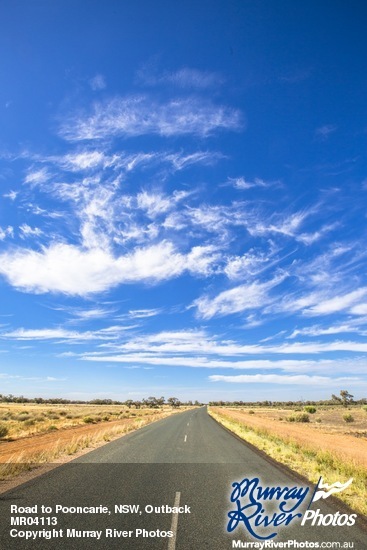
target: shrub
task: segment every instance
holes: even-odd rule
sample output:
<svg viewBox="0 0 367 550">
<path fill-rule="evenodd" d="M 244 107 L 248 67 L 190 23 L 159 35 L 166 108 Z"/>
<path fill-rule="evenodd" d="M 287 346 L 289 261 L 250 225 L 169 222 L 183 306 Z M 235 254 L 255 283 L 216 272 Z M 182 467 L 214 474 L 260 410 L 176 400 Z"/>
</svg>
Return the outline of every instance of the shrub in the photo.
<svg viewBox="0 0 367 550">
<path fill-rule="evenodd" d="M 249 409 L 248 414 L 255 414 L 255 411 L 251 410 L 250 411 Z"/>
<path fill-rule="evenodd" d="M 8 427 L 3 424 L 0 424 L 0 438 L 5 438 L 9 431 Z"/>
<path fill-rule="evenodd" d="M 87 416 L 83 418 L 83 422 L 86 423 L 95 423 L 95 419 L 94 418 L 90 416 Z"/>
<path fill-rule="evenodd" d="M 310 421 L 309 419 L 309 415 L 306 413 L 302 413 L 294 415 L 293 415 L 285 419 L 289 422 L 297 422 L 306 423 Z"/>
<path fill-rule="evenodd" d="M 27 419 L 24 423 L 24 425 L 28 427 L 28 426 L 32 426 L 35 425 L 36 421 L 35 423 L 35 419 Z"/>
<path fill-rule="evenodd" d="M 305 406 L 304 409 L 307 413 L 313 414 L 316 413 L 317 409 L 313 406 Z"/>
<path fill-rule="evenodd" d="M 53 425 L 51 425 L 48 427 L 48 431 L 54 431 L 58 430 L 57 426 Z"/>
<path fill-rule="evenodd" d="M 354 422 L 354 417 L 349 413 L 345 414 L 343 416 L 344 421 L 348 423 L 353 422 Z"/>
<path fill-rule="evenodd" d="M 30 418 L 28 413 L 24 412 L 26 413 L 20 413 L 15 419 L 20 422 L 23 422 L 29 419 Z"/>
</svg>

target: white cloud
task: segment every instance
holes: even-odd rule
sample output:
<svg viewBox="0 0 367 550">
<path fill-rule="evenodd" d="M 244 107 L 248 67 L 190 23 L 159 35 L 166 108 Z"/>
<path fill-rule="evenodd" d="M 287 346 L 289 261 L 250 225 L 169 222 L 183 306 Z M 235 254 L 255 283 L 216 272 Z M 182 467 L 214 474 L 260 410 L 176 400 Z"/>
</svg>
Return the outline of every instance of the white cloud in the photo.
<svg viewBox="0 0 367 550">
<path fill-rule="evenodd" d="M 224 81 L 223 77 L 218 73 L 200 70 L 188 67 L 184 67 L 176 71 L 169 72 L 167 71 L 161 74 L 157 73 L 152 67 L 145 67 L 138 71 L 137 75 L 139 80 L 144 84 L 150 86 L 155 86 L 163 84 L 170 84 L 182 88 L 205 89 L 221 85 Z"/>
<path fill-rule="evenodd" d="M 297 237 L 297 233 L 300 227 L 308 215 L 308 212 L 296 212 L 286 216 L 275 216 L 282 219 L 275 220 L 275 223 L 264 223 L 264 221 L 260 221 L 254 224 L 248 224 L 247 227 L 251 235 L 256 236 L 261 236 L 270 233 L 281 234 L 290 237 Z"/>
<path fill-rule="evenodd" d="M 136 363 L 142 365 L 148 365 L 172 367 L 183 367 L 213 369 L 227 369 L 247 371 L 277 371 L 281 373 L 296 375 L 308 375 L 312 373 L 318 376 L 328 376 L 345 375 L 353 371 L 353 375 L 366 375 L 366 357 L 343 360 L 334 359 L 310 360 L 289 359 L 285 360 L 263 359 L 254 360 L 250 359 L 224 358 L 219 355 L 219 347 L 213 343 L 213 354 L 205 355 L 205 344 L 200 348 L 199 341 L 191 347 L 190 341 L 181 341 L 177 338 L 176 343 L 180 349 L 173 351 L 174 342 L 167 342 L 156 346 L 152 343 L 148 343 L 145 351 L 132 351 L 107 354 L 103 352 L 94 352 L 78 354 L 73 354 L 73 356 L 85 361 L 129 364 Z M 101 344 L 101 347 L 108 347 L 108 344 Z M 141 349 L 145 348 L 142 342 Z"/>
<path fill-rule="evenodd" d="M 37 227 L 33 228 L 29 226 L 30 225 L 24 223 L 19 227 L 20 233 L 20 237 L 23 239 L 30 237 L 38 237 L 42 235 L 43 231 L 39 228 Z"/>
<path fill-rule="evenodd" d="M 328 139 L 330 135 L 337 131 L 337 127 L 335 124 L 326 124 L 316 129 L 315 134 L 315 136 L 319 139 L 324 141 Z"/>
<path fill-rule="evenodd" d="M 284 354 L 282 355 L 314 354 L 341 351 L 350 351 L 363 353 L 367 351 L 367 344 L 363 342 L 344 341 L 324 342 L 304 342 L 286 343 L 270 346 L 255 344 L 240 344 L 231 340 L 219 340 L 214 337 L 209 336 L 205 330 L 183 330 L 181 331 L 167 331 L 144 335 L 117 346 L 113 345 L 114 350 L 128 352 L 138 352 L 144 354 L 164 354 L 176 355 L 184 353 L 203 357 L 204 355 L 231 356 Z M 240 368 L 247 368 L 247 362 Z M 272 360 L 268 364 L 272 364 Z"/>
<path fill-rule="evenodd" d="M 14 228 L 11 226 L 9 226 L 4 229 L 0 227 L 0 241 L 5 240 L 5 238 L 14 236 Z"/>
<path fill-rule="evenodd" d="M 350 313 L 354 314 L 355 315 L 367 315 L 367 303 L 363 303 L 355 305 L 350 309 Z"/>
<path fill-rule="evenodd" d="M 171 197 L 164 195 L 158 192 L 154 193 L 154 192 L 143 191 L 137 195 L 137 204 L 138 208 L 146 211 L 148 216 L 153 219 L 159 215 L 164 213 L 171 209 L 173 206 L 171 199 Z"/>
<path fill-rule="evenodd" d="M 100 74 L 98 74 L 96 75 L 90 79 L 89 83 L 93 91 L 98 91 L 106 88 L 106 84 L 104 76 Z"/>
<path fill-rule="evenodd" d="M 130 318 L 147 318 L 155 316 L 160 314 L 162 310 L 159 308 L 155 308 L 157 309 L 146 309 L 134 310 L 130 310 L 128 314 Z"/>
<path fill-rule="evenodd" d="M 92 293 L 102 292 L 121 284 L 127 284 L 135 282 L 155 283 L 177 277 L 187 270 L 198 274 L 201 265 L 205 275 L 210 262 L 209 252 L 204 246 L 201 250 L 193 249 L 187 254 L 178 253 L 172 243 L 168 242 L 161 243 L 143 248 L 138 248 L 123 256 L 114 257 L 109 251 L 96 248 L 87 250 L 61 243 L 53 244 L 48 247 L 43 247 L 40 252 L 24 249 L 19 249 L 13 253 L 8 252 L 0 255 L 0 273 L 5 276 L 9 283 L 16 288 L 23 291 L 37 293 L 56 292 L 72 295 L 86 296 Z M 212 262 L 217 258 L 213 257 Z"/>
<path fill-rule="evenodd" d="M 314 305 L 310 308 L 304 311 L 305 314 L 316 315 L 325 315 L 345 310 L 352 306 L 367 294 L 367 286 L 353 291 L 341 296 L 337 296 L 320 302 Z"/>
<path fill-rule="evenodd" d="M 327 326 L 326 327 L 317 325 L 294 330 L 287 338 L 292 339 L 298 336 L 312 336 L 310 337 L 325 335 L 330 335 L 344 333 L 348 333 L 352 332 L 367 335 L 367 331 L 365 329 L 364 331 L 359 327 L 350 323 L 343 324 Z"/>
<path fill-rule="evenodd" d="M 325 342 L 327 343 L 313 342 L 307 343 L 299 342 L 291 344 L 285 343 L 281 345 L 267 348 L 268 352 L 287 354 L 313 354 L 339 351 L 360 352 L 362 353 L 367 352 L 367 343 L 362 342 L 344 341 L 337 341 L 333 342 Z"/>
<path fill-rule="evenodd" d="M 3 195 L 4 198 L 8 198 L 13 201 L 14 201 L 19 193 L 20 192 L 12 190 L 8 193 L 4 194 Z"/>
<path fill-rule="evenodd" d="M 206 136 L 219 129 L 234 130 L 241 128 L 241 116 L 239 111 L 228 107 L 215 105 L 209 102 L 197 99 L 176 99 L 164 104 L 159 104 L 144 96 L 116 98 L 104 103 L 95 103 L 90 115 L 78 115 L 71 118 L 61 126 L 60 133 L 65 139 L 73 141 L 86 140 L 93 140 L 120 135 L 128 137 L 149 134 L 156 134 L 167 137 L 178 135 L 192 134 Z"/>
<path fill-rule="evenodd" d="M 255 275 L 264 268 L 264 264 L 268 263 L 269 259 L 269 255 L 264 252 L 260 252 L 256 253 L 253 249 L 241 256 L 236 256 L 229 259 L 224 269 L 224 271 L 228 278 L 232 280 L 240 279 L 246 277 Z"/>
<path fill-rule="evenodd" d="M 349 377 L 333 378 L 321 376 L 315 376 L 299 375 L 291 376 L 271 374 L 258 374 L 254 375 L 239 375 L 233 376 L 215 375 L 209 376 L 209 379 L 214 382 L 241 383 L 245 383 L 250 384 L 254 383 L 269 384 L 279 384 L 283 385 L 292 384 L 309 386 L 311 385 L 315 386 L 325 385 L 323 386 L 338 385 L 358 381 L 358 377 Z"/>
<path fill-rule="evenodd" d="M 29 171 L 27 175 L 24 180 L 26 184 L 31 184 L 29 185 L 33 186 L 39 185 L 45 183 L 50 179 L 50 175 L 47 170 L 47 168 L 41 168 L 41 169 Z"/>
<path fill-rule="evenodd" d="M 45 341 L 50 340 L 81 341 L 79 342 L 94 340 L 114 340 L 120 337 L 121 333 L 132 328 L 130 327 L 117 325 L 94 331 L 83 331 L 85 332 L 68 330 L 61 327 L 55 328 L 29 329 L 21 328 L 6 332 L 0 333 L 0 338 L 5 339 L 12 339 L 21 341 L 36 340 Z"/>
<path fill-rule="evenodd" d="M 219 74 L 206 71 L 200 71 L 196 69 L 188 68 L 183 68 L 175 72 L 166 75 L 166 81 L 176 85 L 183 88 L 193 88 L 204 89 L 212 87 L 217 86 L 223 82 L 223 78 Z"/>
<path fill-rule="evenodd" d="M 271 303 L 273 299 L 269 295 L 269 291 L 283 281 L 285 277 L 284 275 L 279 275 L 272 280 L 267 282 L 255 282 L 238 286 L 222 292 L 213 298 L 208 296 L 204 296 L 196 300 L 193 305 L 197 307 L 197 312 L 198 316 L 204 319 L 209 319 L 218 316 L 223 316 L 241 312 L 251 309 L 256 309 L 261 308 L 265 305 Z"/>
<path fill-rule="evenodd" d="M 75 320 L 82 321 L 88 321 L 96 319 L 102 319 L 107 318 L 116 311 L 112 309 L 103 308 L 79 309 L 74 309 L 70 310 L 70 312 L 75 318 Z"/>
<path fill-rule="evenodd" d="M 330 224 L 326 225 L 319 230 L 312 233 L 304 233 L 297 236 L 297 240 L 307 245 L 310 245 L 316 242 L 322 238 L 327 234 L 332 231 L 340 225 L 339 223 L 333 223 L 335 224 Z"/>
<path fill-rule="evenodd" d="M 104 154 L 100 151 L 93 150 L 95 151 L 85 151 L 73 154 L 66 155 L 60 159 L 62 165 L 69 170 L 74 171 L 79 171 L 91 169 L 99 167 L 104 165 L 107 163 L 107 159 Z"/>
<path fill-rule="evenodd" d="M 267 182 L 260 178 L 255 178 L 250 181 L 241 176 L 236 178 L 228 178 L 227 183 L 240 190 L 246 190 L 251 189 L 256 187 L 265 188 L 275 185 L 280 183 L 277 181 Z"/>
<path fill-rule="evenodd" d="M 223 155 L 221 153 L 208 151 L 197 151 L 197 152 L 188 154 L 178 153 L 169 153 L 162 156 L 162 160 L 172 163 L 173 168 L 178 171 L 183 169 L 194 164 L 212 165 L 219 159 L 223 158 Z"/>
<path fill-rule="evenodd" d="M 217 251 L 215 246 L 208 245 L 206 246 L 197 246 L 193 247 L 191 251 L 187 255 L 187 268 L 191 273 L 196 274 L 202 276 L 207 276 L 215 272 L 217 265 L 220 261 L 221 257 Z"/>
</svg>

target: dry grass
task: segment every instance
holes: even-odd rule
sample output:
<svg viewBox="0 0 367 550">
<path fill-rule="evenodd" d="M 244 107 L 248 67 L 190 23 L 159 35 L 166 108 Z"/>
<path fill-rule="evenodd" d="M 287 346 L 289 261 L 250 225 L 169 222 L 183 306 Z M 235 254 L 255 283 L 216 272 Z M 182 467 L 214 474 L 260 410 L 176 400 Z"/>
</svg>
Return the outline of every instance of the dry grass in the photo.
<svg viewBox="0 0 367 550">
<path fill-rule="evenodd" d="M 157 420 L 164 418 L 177 411 L 166 407 L 154 410 L 150 409 L 129 409 L 119 406 L 92 406 L 88 405 L 56 406 L 37 405 L 31 406 L 25 407 L 18 405 L 2 406 L 4 416 L 8 414 L 10 426 L 8 437 L 0 443 L 0 480 L 9 479 L 42 464 L 47 464 L 57 462 L 65 462 L 65 457 L 74 455 L 84 449 L 99 446 Z M 36 422 L 28 428 L 23 429 L 24 420 L 18 417 L 25 411 Z M 42 417 L 46 420 L 35 420 Z"/>
<path fill-rule="evenodd" d="M 283 463 L 315 483 L 322 474 L 326 482 L 345 481 L 351 477 L 355 479 L 347 492 L 340 493 L 339 497 L 357 511 L 367 515 L 367 441 L 364 436 L 367 420 L 366 412 L 361 409 L 352 411 L 352 415 L 356 418 L 356 425 L 351 429 L 349 424 L 342 419 L 345 409 L 325 410 L 310 414 L 310 423 L 286 422 L 287 417 L 301 413 L 301 411 L 272 409 L 255 409 L 253 414 L 247 409 L 231 409 L 211 408 L 210 412 L 214 418 L 241 437 L 262 450 L 278 461 Z M 317 422 L 318 414 L 324 419 L 322 423 Z"/>
<path fill-rule="evenodd" d="M 129 409 L 121 405 L 52 405 L 26 404 L 10 404 L 0 404 L 0 426 L 5 426 L 8 430 L 7 435 L 2 440 L 12 440 L 39 434 L 43 434 L 56 429 L 60 430 L 82 425 L 86 423 L 96 423 L 135 417 L 142 417 L 148 415 L 157 414 L 161 413 L 163 409 Z"/>
</svg>

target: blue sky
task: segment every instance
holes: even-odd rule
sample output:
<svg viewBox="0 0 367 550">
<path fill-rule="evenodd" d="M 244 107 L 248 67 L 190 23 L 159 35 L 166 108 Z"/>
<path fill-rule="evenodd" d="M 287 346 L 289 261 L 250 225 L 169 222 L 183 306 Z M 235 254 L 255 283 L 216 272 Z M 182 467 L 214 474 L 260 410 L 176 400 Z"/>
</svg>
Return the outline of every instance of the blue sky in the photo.
<svg viewBox="0 0 367 550">
<path fill-rule="evenodd" d="M 0 369 L 1 393 L 42 397 L 136 399 L 154 395 L 196 400 L 252 400 L 325 399 L 345 388 L 358 398 L 367 396 L 367 263 L 366 230 L 367 63 L 366 8 L 361 2 L 225 1 L 44 1 L 4 1 L 0 9 Z"/>
</svg>

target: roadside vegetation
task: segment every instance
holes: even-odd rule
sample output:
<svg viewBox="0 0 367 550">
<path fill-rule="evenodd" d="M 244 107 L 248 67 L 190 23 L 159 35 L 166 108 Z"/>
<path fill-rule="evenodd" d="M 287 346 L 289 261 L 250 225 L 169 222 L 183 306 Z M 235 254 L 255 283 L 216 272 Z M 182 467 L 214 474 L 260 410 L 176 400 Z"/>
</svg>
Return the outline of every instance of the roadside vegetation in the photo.
<svg viewBox="0 0 367 550">
<path fill-rule="evenodd" d="M 150 397 L 141 401 L 129 400 L 123 403 L 114 403 L 107 400 L 97 400 L 87 403 L 77 403 L 64 400 L 53 400 L 16 398 L 12 396 L 0 396 L 0 480 L 9 479 L 42 464 L 61 462 L 85 449 L 99 446 L 150 423 L 193 406 L 192 401 L 190 404 L 182 403 L 176 398 L 163 398 Z"/>
<path fill-rule="evenodd" d="M 170 415 L 173 411 L 157 411 L 154 415 L 141 414 L 136 417 L 114 422 L 107 426 L 104 422 L 97 426 L 89 427 L 85 432 L 81 426 L 75 430 L 66 430 L 60 433 L 50 430 L 55 435 L 51 440 L 49 436 L 42 436 L 31 438 L 33 445 L 24 445 L 24 439 L 19 439 L 10 454 L 0 455 L 0 480 L 6 480 L 45 464 L 64 462 L 69 458 L 85 449 L 93 449 L 150 423 Z"/>
<path fill-rule="evenodd" d="M 337 403 L 326 405 L 312 405 L 315 411 L 307 410 L 309 406 L 271 406 L 255 408 L 253 403 L 248 407 L 210 407 L 209 414 L 216 420 L 240 437 L 261 450 L 274 459 L 302 475 L 315 484 L 322 475 L 326 483 L 345 482 L 353 476 L 354 480 L 348 490 L 336 495 L 357 512 L 367 515 L 367 420 L 366 407 L 359 404 L 348 404 L 348 408 L 354 413 L 346 412 L 343 403 Z"/>
<path fill-rule="evenodd" d="M 158 414 L 163 410 L 162 407 L 155 409 L 143 408 L 133 409 L 119 405 L 102 406 L 100 405 L 67 405 L 9 404 L 0 404 L 0 439 L 10 441 L 36 435 L 49 433 L 51 431 L 63 430 L 87 424 L 97 424 L 137 417 L 141 418 L 145 416 Z"/>
</svg>

